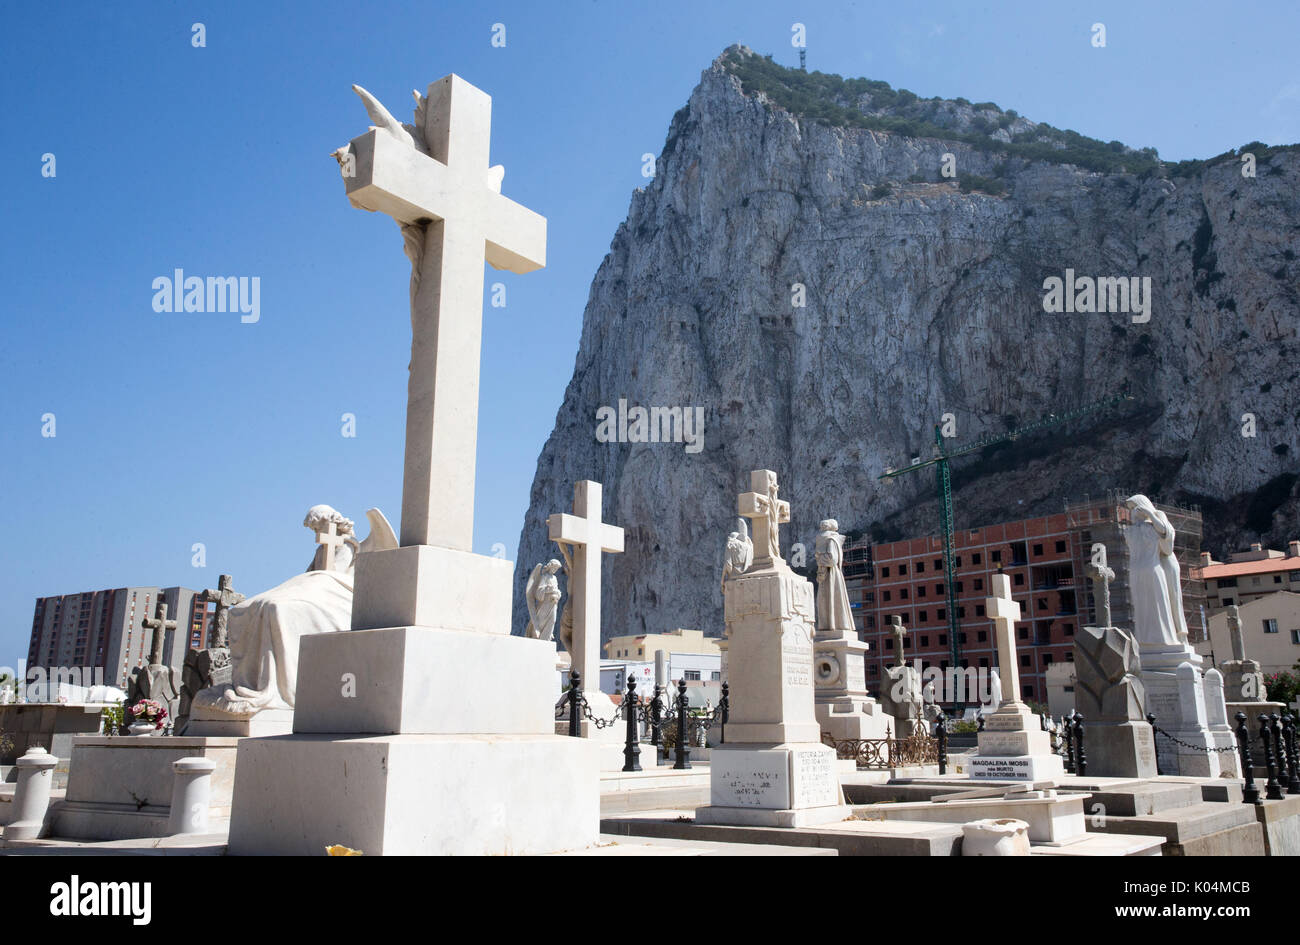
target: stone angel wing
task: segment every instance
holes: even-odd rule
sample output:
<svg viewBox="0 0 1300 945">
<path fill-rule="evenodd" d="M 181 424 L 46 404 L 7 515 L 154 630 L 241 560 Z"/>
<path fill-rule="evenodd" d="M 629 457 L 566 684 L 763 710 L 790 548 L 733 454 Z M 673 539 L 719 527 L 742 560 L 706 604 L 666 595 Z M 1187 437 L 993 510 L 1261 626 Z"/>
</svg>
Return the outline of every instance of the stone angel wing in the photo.
<svg viewBox="0 0 1300 945">
<path fill-rule="evenodd" d="M 354 84 L 351 89 L 361 98 L 374 127 L 384 130 L 400 141 L 417 150 L 423 150 L 417 143 L 407 126 L 400 122 L 370 93 L 362 87 Z"/>
<path fill-rule="evenodd" d="M 371 508 L 365 513 L 370 524 L 370 531 L 368 537 L 359 544 L 358 553 L 374 551 L 394 550 L 399 546 L 398 539 L 391 525 L 381 511 L 377 508 Z"/>
</svg>

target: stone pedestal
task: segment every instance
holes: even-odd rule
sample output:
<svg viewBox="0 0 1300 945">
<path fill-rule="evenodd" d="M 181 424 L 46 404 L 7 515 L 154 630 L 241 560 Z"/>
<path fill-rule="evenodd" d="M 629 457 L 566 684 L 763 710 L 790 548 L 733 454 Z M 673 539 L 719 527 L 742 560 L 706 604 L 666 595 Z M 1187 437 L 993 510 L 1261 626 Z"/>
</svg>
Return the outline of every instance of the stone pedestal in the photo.
<svg viewBox="0 0 1300 945">
<path fill-rule="evenodd" d="M 986 717 L 985 729 L 977 735 L 977 752 L 969 759 L 968 768 L 972 779 L 1044 781 L 1059 779 L 1064 776 L 1063 760 L 1051 750 L 1050 734 L 1041 728 L 1041 719 L 1022 703 L 1008 702 Z"/>
<path fill-rule="evenodd" d="M 729 647 L 728 669 L 732 700 L 725 744 L 712 751 L 710 761 L 710 806 L 696 810 L 699 823 L 781 826 L 801 826 L 841 821 L 849 816 L 836 772 L 836 751 L 820 743 L 820 726 L 814 706 L 813 667 L 814 594 L 811 582 L 793 573 L 781 558 L 766 557 L 755 562 L 752 570 L 727 581 L 724 595 Z"/>
<path fill-rule="evenodd" d="M 371 855 L 526 854 L 587 847 L 597 841 L 599 813 L 597 750 L 593 742 L 554 734 L 554 643 L 509 635 L 511 563 L 462 551 L 411 547 L 359 556 L 352 632 L 315 635 L 302 639 L 293 734 L 240 742 L 229 843 L 231 854 L 319 855 L 326 846 L 340 843 Z M 474 690 L 487 667 L 509 685 L 487 696 Z M 428 625 L 367 626 L 397 616 L 432 620 Z"/>
<path fill-rule="evenodd" d="M 837 740 L 885 738 L 892 727 L 892 719 L 882 706 L 869 694 L 866 687 L 865 656 L 869 646 L 846 633 L 834 631 L 817 631 L 813 638 L 814 657 L 815 713 L 822 732 L 830 735 Z"/>
<path fill-rule="evenodd" d="M 1225 730 L 1211 734 L 1204 682 L 1200 668 L 1204 659 L 1189 647 L 1152 647 L 1143 645 L 1141 649 L 1142 679 L 1146 695 L 1146 710 L 1155 716 L 1156 727 L 1166 734 L 1156 733 L 1156 739 L 1162 774 L 1201 777 L 1216 777 L 1225 772 L 1233 772 L 1239 769 L 1231 751 L 1215 752 L 1215 748 L 1226 747 Z M 1216 716 L 1227 716 L 1225 708 L 1216 712 Z M 1221 690 L 1217 704 L 1222 705 Z"/>
<path fill-rule="evenodd" d="M 929 735 L 929 727 L 924 717 L 924 705 L 920 672 L 913 666 L 898 664 L 886 668 L 880 691 L 881 704 L 893 720 L 893 733 L 896 738 L 904 739 L 921 732 Z"/>
<path fill-rule="evenodd" d="M 1088 774 L 1106 777 L 1155 777 L 1157 772 L 1154 733 L 1144 718 L 1145 692 L 1140 678 L 1141 668 L 1138 645 L 1131 634 L 1119 628 L 1084 626 L 1076 636 L 1074 647 L 1076 668 L 1075 707 L 1085 718 L 1084 734 Z"/>
<path fill-rule="evenodd" d="M 1222 663 L 1221 668 L 1224 681 L 1224 698 L 1230 703 L 1264 702 L 1267 698 L 1267 692 L 1263 674 L 1259 663 L 1253 660 L 1230 660 Z"/>
</svg>

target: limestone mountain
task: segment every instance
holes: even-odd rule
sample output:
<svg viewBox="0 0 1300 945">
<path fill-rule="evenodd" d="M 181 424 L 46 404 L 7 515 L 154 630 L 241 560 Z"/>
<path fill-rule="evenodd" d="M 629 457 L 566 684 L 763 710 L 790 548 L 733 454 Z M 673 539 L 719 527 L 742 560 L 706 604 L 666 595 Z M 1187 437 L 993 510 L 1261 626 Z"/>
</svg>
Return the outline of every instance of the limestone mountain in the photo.
<svg viewBox="0 0 1300 945">
<path fill-rule="evenodd" d="M 811 543 L 820 518 L 881 539 L 938 533 L 934 478 L 923 473 L 882 484 L 881 471 L 931 453 L 935 424 L 951 413 L 957 446 L 1128 387 L 1135 398 L 1119 407 L 954 463 L 956 523 L 961 528 L 1061 510 L 1063 501 L 1118 488 L 1203 507 L 1207 548 L 1222 553 L 1259 537 L 1276 545 L 1300 533 L 1296 464 L 1300 418 L 1294 394 L 1300 350 L 1300 155 L 1295 148 L 1247 144 L 1256 176 L 1244 176 L 1242 153 L 1172 165 L 1155 154 L 1041 125 L 991 104 L 921 98 L 879 82 L 788 70 L 737 46 L 715 60 L 671 125 L 651 183 L 636 193 L 591 286 L 574 371 L 536 470 L 516 568 L 516 633 L 527 619 L 521 592 L 530 567 L 556 553 L 546 537 L 546 515 L 570 509 L 575 479 L 603 481 L 606 519 L 627 528 L 626 553 L 607 558 L 603 603 L 605 636 L 689 627 L 722 632 L 719 580 L 726 540 L 751 468 L 773 468 L 794 511 L 781 543 Z M 1045 279 L 1068 277 L 1126 279 L 1136 291 L 1149 284 L 1149 313 L 1045 311 Z M 610 442 L 597 428 L 622 399 L 628 416 L 627 440 L 640 439 L 632 407 L 703 408 L 703 449 L 676 442 Z"/>
</svg>

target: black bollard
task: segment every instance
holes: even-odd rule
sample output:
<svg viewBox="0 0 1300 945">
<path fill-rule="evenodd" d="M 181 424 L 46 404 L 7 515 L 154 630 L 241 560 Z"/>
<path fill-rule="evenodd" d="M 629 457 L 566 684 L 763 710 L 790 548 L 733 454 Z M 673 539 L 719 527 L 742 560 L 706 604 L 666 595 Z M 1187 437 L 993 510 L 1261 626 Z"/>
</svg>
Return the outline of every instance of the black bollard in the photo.
<svg viewBox="0 0 1300 945">
<path fill-rule="evenodd" d="M 1247 715 L 1243 712 L 1239 712 L 1234 716 L 1238 724 L 1236 731 L 1238 747 L 1244 779 L 1243 794 L 1243 802 L 1250 804 L 1261 804 L 1262 802 L 1253 774 L 1253 763 L 1251 758 L 1250 735 L 1247 723 Z"/>
<path fill-rule="evenodd" d="M 1266 792 L 1265 797 L 1270 800 L 1282 799 L 1281 787 L 1277 779 L 1277 772 L 1272 744 L 1271 716 L 1263 713 L 1260 717 L 1260 737 L 1262 742 L 1267 774 Z"/>
<path fill-rule="evenodd" d="M 1076 747 L 1076 762 L 1077 774 L 1081 777 L 1086 776 L 1086 767 L 1087 761 L 1085 748 L 1084 729 L 1085 717 L 1081 714 L 1075 714 L 1074 719 L 1074 728 Z"/>
<path fill-rule="evenodd" d="M 719 738 L 719 744 L 725 744 L 725 727 L 729 720 L 729 683 L 724 681 L 722 685 L 721 712 L 720 718 L 721 718 Z"/>
<path fill-rule="evenodd" d="M 985 731 L 986 721 L 984 714 L 980 714 L 977 719 L 977 732 L 981 732 Z"/>
<path fill-rule="evenodd" d="M 944 710 L 940 710 L 935 719 L 935 733 L 939 741 L 939 771 L 940 775 L 948 774 L 948 720 L 944 715 Z"/>
<path fill-rule="evenodd" d="M 633 772 L 642 770 L 639 760 L 640 753 L 636 687 L 635 679 L 629 674 L 627 691 L 624 705 L 626 724 L 625 763 L 622 770 L 626 772 Z"/>
<path fill-rule="evenodd" d="M 1284 792 L 1287 786 L 1289 761 L 1284 740 L 1284 730 L 1281 713 L 1273 714 L 1271 725 L 1275 757 L 1278 773 L 1279 789 Z"/>
<path fill-rule="evenodd" d="M 1147 713 L 1146 719 L 1151 727 L 1153 740 L 1153 749 L 1156 773 L 1157 777 L 1161 775 L 1160 761 L 1159 757 L 1158 742 L 1155 729 L 1155 716 L 1151 713 Z"/>
<path fill-rule="evenodd" d="M 1288 780 L 1287 793 L 1291 795 L 1300 794 L 1300 760 L 1297 756 L 1296 720 L 1287 712 L 1283 713 L 1283 722 L 1288 754 Z"/>
<path fill-rule="evenodd" d="M 1066 748 L 1065 771 L 1071 774 L 1075 774 L 1074 731 L 1074 721 L 1075 711 L 1071 710 L 1069 714 L 1064 717 L 1063 725 L 1065 738 Z"/>
<path fill-rule="evenodd" d="M 656 747 L 656 753 L 662 746 L 662 714 L 661 716 L 663 690 L 661 685 L 656 683 L 652 700 L 650 701 L 651 744 Z"/>
<path fill-rule="evenodd" d="M 688 707 L 687 686 L 683 677 L 678 683 L 677 712 L 678 723 L 675 770 L 691 769 L 689 741 L 690 734 L 687 727 Z"/>
<path fill-rule="evenodd" d="M 581 690 L 580 685 L 580 672 L 573 668 L 570 673 L 570 689 L 568 694 L 569 716 L 569 729 L 568 736 L 573 737 L 580 737 L 580 712 L 579 703 Z"/>
</svg>

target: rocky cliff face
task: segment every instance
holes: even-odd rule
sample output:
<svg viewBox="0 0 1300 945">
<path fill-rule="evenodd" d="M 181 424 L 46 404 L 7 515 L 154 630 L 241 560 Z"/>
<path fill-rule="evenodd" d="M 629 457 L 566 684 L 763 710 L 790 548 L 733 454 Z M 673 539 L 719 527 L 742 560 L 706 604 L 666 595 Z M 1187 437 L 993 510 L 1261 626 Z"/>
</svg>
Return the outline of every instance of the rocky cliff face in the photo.
<svg viewBox="0 0 1300 945">
<path fill-rule="evenodd" d="M 1120 407 L 954 462 L 956 523 L 965 527 L 1060 510 L 1063 501 L 1115 487 L 1203 507 L 1208 549 L 1223 553 L 1261 535 L 1275 545 L 1300 533 L 1296 484 L 1300 213 L 1300 157 L 1294 149 L 1259 149 L 1256 177 L 1246 178 L 1237 154 L 1176 167 L 1114 143 L 1093 162 L 1063 134 L 990 106 L 928 100 L 848 83 L 818 100 L 780 92 L 780 69 L 736 47 L 707 69 L 688 103 L 673 119 L 652 184 L 637 193 L 592 284 L 572 379 L 537 467 L 516 570 L 515 632 L 527 621 L 521 590 L 531 565 L 556 555 L 546 535 L 546 515 L 571 509 L 573 481 L 589 477 L 605 485 L 605 519 L 626 528 L 626 553 L 606 558 L 604 636 L 690 627 L 722 632 L 721 553 L 750 469 L 774 468 L 793 513 L 781 542 L 811 544 L 818 520 L 835 516 L 844 531 L 869 531 L 878 539 L 938 533 L 934 477 L 923 472 L 882 484 L 881 471 L 931 454 L 934 423 L 952 413 L 955 446 L 1130 387 L 1135 399 Z M 1151 278 L 1150 319 L 1137 324 L 1129 313 L 1044 312 L 1044 280 L 1077 276 Z M 630 407 L 703 407 L 703 449 L 670 442 L 604 442 L 597 436 L 601 407 L 618 410 L 620 398 Z M 1255 437 L 1243 436 L 1243 414 L 1254 415 Z M 962 184 L 942 175 L 949 154 Z"/>
</svg>

